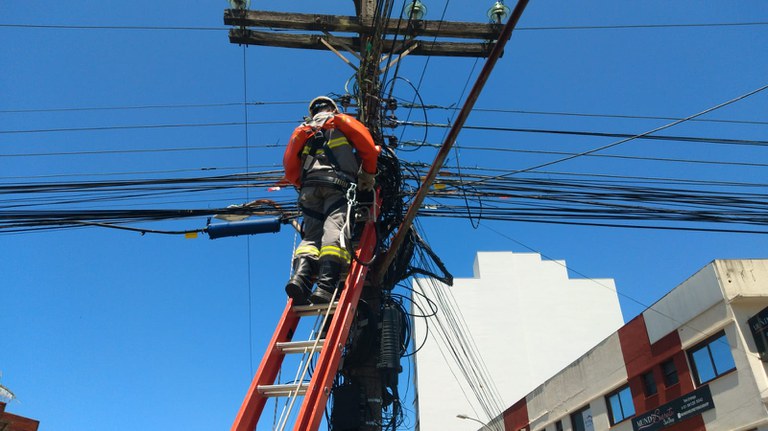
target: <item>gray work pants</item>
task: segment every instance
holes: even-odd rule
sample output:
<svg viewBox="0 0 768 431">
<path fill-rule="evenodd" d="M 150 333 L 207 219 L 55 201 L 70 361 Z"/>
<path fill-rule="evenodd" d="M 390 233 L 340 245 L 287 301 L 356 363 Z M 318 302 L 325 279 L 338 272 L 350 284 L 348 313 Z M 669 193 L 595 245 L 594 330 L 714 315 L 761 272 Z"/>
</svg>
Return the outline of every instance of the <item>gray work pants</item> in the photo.
<svg viewBox="0 0 768 431">
<path fill-rule="evenodd" d="M 340 238 L 345 223 L 347 206 L 345 192 L 335 187 L 329 186 L 309 186 L 301 189 L 299 200 L 300 205 L 304 210 L 303 238 L 293 257 L 307 257 L 315 259 L 329 259 L 337 261 L 345 268 L 350 264 L 350 254 L 346 249 L 341 247 Z M 350 238 L 345 235 L 345 243 L 349 244 Z"/>
</svg>

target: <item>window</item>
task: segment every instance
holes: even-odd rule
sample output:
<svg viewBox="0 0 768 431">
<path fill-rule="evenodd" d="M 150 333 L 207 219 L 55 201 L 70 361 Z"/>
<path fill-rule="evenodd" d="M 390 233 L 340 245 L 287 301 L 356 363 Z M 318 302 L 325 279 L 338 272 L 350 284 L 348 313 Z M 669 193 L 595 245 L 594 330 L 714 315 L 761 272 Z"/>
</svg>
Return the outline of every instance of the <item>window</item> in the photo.
<svg viewBox="0 0 768 431">
<path fill-rule="evenodd" d="M 563 428 L 562 421 L 559 420 L 555 422 L 555 431 L 563 431 Z"/>
<path fill-rule="evenodd" d="M 699 385 L 703 384 L 712 380 L 735 369 L 735 364 L 724 330 L 713 337 L 688 351 L 689 359 L 692 365 L 696 380 Z"/>
<path fill-rule="evenodd" d="M 653 371 L 650 371 L 642 375 L 642 378 L 644 394 L 647 398 L 657 393 L 657 387 Z"/>
<path fill-rule="evenodd" d="M 671 387 L 679 382 L 677 371 L 673 360 L 671 359 L 666 361 L 661 364 L 661 368 L 665 385 L 667 387 Z"/>
<path fill-rule="evenodd" d="M 609 416 L 611 420 L 611 425 L 614 425 L 630 417 L 635 415 L 634 407 L 631 392 L 629 386 L 625 386 L 606 396 L 609 412 Z"/>
<path fill-rule="evenodd" d="M 589 406 L 584 408 L 571 415 L 571 420 L 574 431 L 594 431 L 591 412 Z"/>
</svg>

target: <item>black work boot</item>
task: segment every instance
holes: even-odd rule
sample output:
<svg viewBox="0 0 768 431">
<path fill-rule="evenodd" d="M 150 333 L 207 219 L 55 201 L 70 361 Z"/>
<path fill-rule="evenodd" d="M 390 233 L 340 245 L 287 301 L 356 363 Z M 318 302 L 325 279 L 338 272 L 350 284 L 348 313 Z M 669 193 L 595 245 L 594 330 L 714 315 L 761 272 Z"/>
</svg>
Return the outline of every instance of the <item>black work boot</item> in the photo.
<svg viewBox="0 0 768 431">
<path fill-rule="evenodd" d="M 326 304 L 336 299 L 333 296 L 338 285 L 339 287 L 337 294 L 344 288 L 340 283 L 340 279 L 342 271 L 342 264 L 336 260 L 326 259 L 321 259 L 319 263 L 319 272 L 317 280 L 317 286 L 308 299 L 313 304 Z"/>
<path fill-rule="evenodd" d="M 305 305 L 309 304 L 309 298 L 316 273 L 317 261 L 306 256 L 302 256 L 295 259 L 293 263 L 293 273 L 285 288 L 287 295 L 293 299 L 293 305 Z"/>
</svg>

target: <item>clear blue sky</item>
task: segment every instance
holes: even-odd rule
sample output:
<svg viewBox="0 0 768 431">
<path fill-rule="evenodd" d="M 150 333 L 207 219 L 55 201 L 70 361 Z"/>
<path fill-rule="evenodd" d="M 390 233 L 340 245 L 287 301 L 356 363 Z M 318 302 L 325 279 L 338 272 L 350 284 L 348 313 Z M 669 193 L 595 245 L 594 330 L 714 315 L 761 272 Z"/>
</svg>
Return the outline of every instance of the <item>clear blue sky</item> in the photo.
<svg viewBox="0 0 768 431">
<path fill-rule="evenodd" d="M 37 233 L 1 234 L 0 382 L 18 395 L 9 411 L 41 420 L 41 430 L 224 429 L 230 426 L 284 303 L 283 285 L 287 278 L 295 236 L 290 230 L 256 237 L 212 240 L 86 228 Z M 331 53 L 231 45 L 221 19 L 227 2 L 144 1 L 116 2 L 0 2 L 0 184 L 173 177 L 192 175 L 206 168 L 224 174 L 277 167 L 288 135 L 305 110 L 304 102 L 319 94 L 341 93 L 352 71 Z M 531 1 L 476 107 L 489 109 L 683 118 L 768 84 L 768 4 L 763 1 L 600 1 L 580 2 Z M 768 257 L 768 237 L 761 235 L 600 228 L 513 222 L 484 222 L 475 230 L 467 220 L 425 219 L 421 221 L 428 241 L 457 277 L 470 277 L 475 252 L 488 250 L 539 251 L 548 258 L 566 260 L 573 277 L 615 278 L 627 321 L 713 259 Z M 765 184 L 765 166 L 669 163 L 582 157 L 551 167 L 551 171 L 700 179 Z M 637 134 L 665 124 L 667 120 L 475 112 L 468 125 L 579 130 Z M 768 164 L 764 147 L 635 140 L 607 152 L 611 154 Z M 470 131 L 461 133 L 458 144 L 583 152 L 616 139 Z M 264 190 L 216 192 L 89 202 L 91 209 L 217 208 L 266 194 Z M 475 62 L 470 59 L 430 59 L 420 92 L 425 104 L 457 104 Z M 688 122 L 663 134 L 765 141 L 768 133 L 766 124 Z M 558 157 L 464 150 L 460 154 L 460 165 L 511 170 L 526 168 Z M 705 118 L 768 122 L 768 93 L 764 92 L 712 113 Z M 491 2 L 453 0 L 445 11 L 448 20 L 483 20 Z M 352 2 L 292 1 L 291 11 L 353 14 Z M 132 126 L 243 123 L 243 102 L 303 102 L 249 107 L 247 132 L 243 125 L 161 128 Z M 399 75 L 417 83 L 425 66 L 424 58 L 408 57 Z M 196 229 L 206 225 L 205 218 L 140 225 L 157 229 Z M 631 27 L 602 29 L 544 29 L 549 27 L 708 24 L 764 23 L 760 25 Z M 286 2 L 254 1 L 253 9 L 284 10 Z M 430 19 L 439 19 L 445 2 L 427 1 Z M 431 160 L 432 152 L 401 153 L 401 158 Z M 451 112 L 432 111 L 429 121 L 447 122 Z M 428 142 L 440 143 L 444 130 L 430 128 Z M 401 82 L 395 92 L 406 99 L 414 94 Z M 23 209 L 54 210 L 43 200 Z M 144 107 L 140 108 L 52 111 L 47 109 Z M 0 211 L 19 204 L 0 197 Z M 423 130 L 405 130 L 413 140 L 423 136 Z M 107 128 L 103 130 L 42 131 L 38 130 Z M 290 197 L 292 189 L 274 193 Z"/>
</svg>

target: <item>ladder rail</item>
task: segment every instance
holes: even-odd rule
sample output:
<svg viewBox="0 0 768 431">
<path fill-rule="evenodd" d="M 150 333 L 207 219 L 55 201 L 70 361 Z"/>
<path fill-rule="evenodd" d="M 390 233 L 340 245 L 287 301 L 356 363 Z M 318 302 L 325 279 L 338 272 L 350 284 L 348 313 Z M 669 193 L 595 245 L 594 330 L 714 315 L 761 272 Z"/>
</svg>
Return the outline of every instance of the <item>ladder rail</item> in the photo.
<svg viewBox="0 0 768 431">
<path fill-rule="evenodd" d="M 368 268 L 357 261 L 353 261 L 346 282 L 347 286 L 342 293 L 332 324 L 328 331 L 323 351 L 319 355 L 315 371 L 294 427 L 294 431 L 316 431 L 319 427 L 323 414 L 341 358 L 342 351 L 348 337 L 362 291 Z M 375 227 L 373 223 L 367 223 L 364 229 L 360 241 L 360 260 L 367 261 L 371 259 L 376 239 Z"/>
<path fill-rule="evenodd" d="M 300 376 L 296 380 L 302 383 L 305 378 L 311 363 L 312 356 L 316 353 L 321 340 L 322 330 L 325 326 L 330 316 L 334 301 L 331 301 L 328 305 L 323 315 L 322 322 L 312 344 L 309 354 L 302 368 Z M 278 429 L 280 431 L 284 430 L 291 412 L 292 412 L 295 402 L 299 395 L 298 387 L 296 391 L 290 394 L 290 399 L 285 416 L 285 420 Z M 317 371 L 317 369 L 313 372 L 313 377 L 310 381 L 310 388 L 306 389 L 308 393 L 311 389 L 311 381 L 314 380 L 314 376 Z M 333 291 L 334 298 L 337 291 Z M 306 397 L 304 402 L 306 404 Z"/>
<path fill-rule="evenodd" d="M 277 346 L 277 342 L 290 341 L 298 324 L 299 317 L 291 311 L 292 299 L 289 298 L 281 318 L 250 386 L 246 396 L 239 410 L 231 431 L 251 431 L 255 429 L 268 397 L 259 392 L 258 386 L 273 383 L 277 377 L 283 361 L 284 355 Z"/>
<path fill-rule="evenodd" d="M 315 311 L 316 306 L 294 306 L 292 298 L 288 298 L 284 311 L 232 426 L 230 431 L 254 431 L 268 399 L 276 393 L 283 394 L 277 389 L 285 389 L 291 399 L 284 405 L 283 410 L 287 409 L 281 429 L 285 428 L 296 398 L 303 391 L 304 398 L 297 416 L 294 431 L 317 431 L 323 416 L 324 409 L 330 395 L 331 388 L 340 363 L 343 351 L 356 311 L 368 270 L 360 261 L 368 261 L 372 258 L 376 244 L 376 216 L 366 222 L 358 244 L 359 261 L 353 261 L 338 302 L 330 304 Z M 323 322 L 314 341 L 311 351 L 305 352 L 306 358 L 297 371 L 296 384 L 280 385 L 273 385 L 281 369 L 286 353 L 282 347 L 289 343 L 294 336 L 300 317 L 310 315 L 320 316 L 322 312 Z M 326 336 L 322 344 L 315 368 L 308 384 L 303 381 L 309 368 L 313 355 L 321 344 L 320 335 L 327 326 Z M 381 200 L 380 196 L 375 196 L 372 211 L 377 216 Z M 330 317 L 330 324 L 325 325 Z M 266 390 L 270 385 L 272 390 Z"/>
</svg>

